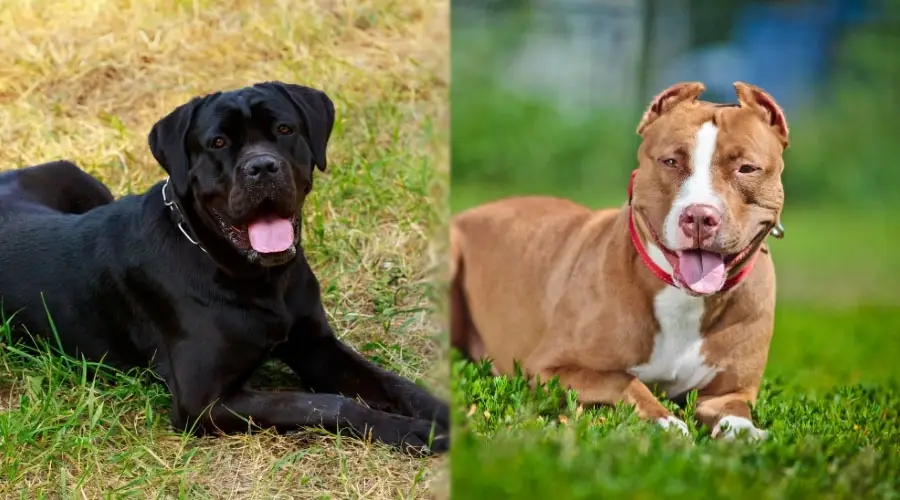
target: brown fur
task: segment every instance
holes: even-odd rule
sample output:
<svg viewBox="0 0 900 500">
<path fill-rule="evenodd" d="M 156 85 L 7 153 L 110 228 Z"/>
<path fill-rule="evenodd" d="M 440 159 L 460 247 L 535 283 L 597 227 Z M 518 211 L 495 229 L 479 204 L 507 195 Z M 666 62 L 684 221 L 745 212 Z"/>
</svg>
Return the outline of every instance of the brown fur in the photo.
<svg viewBox="0 0 900 500">
<path fill-rule="evenodd" d="M 643 265 L 629 239 L 627 207 L 593 211 L 569 201 L 550 197 L 515 197 L 485 204 L 455 216 L 451 225 L 451 344 L 474 359 L 491 358 L 496 373 L 511 374 L 517 361 L 528 374 L 545 380 L 558 375 L 562 384 L 578 390 L 582 404 L 612 404 L 622 401 L 633 404 L 641 417 L 656 419 L 670 415 L 646 385 L 627 371 L 649 360 L 660 325 L 654 316 L 653 297 L 666 286 Z M 728 206 L 722 234 L 717 242 L 723 253 L 740 251 L 780 216 L 783 197 L 780 176 L 783 166 L 781 154 L 787 143 L 787 123 L 774 101 L 760 89 L 736 82 L 740 106 L 725 107 L 696 100 L 704 89 L 701 83 L 689 83 L 672 86 L 652 101 L 637 130 L 644 138 L 638 152 L 639 168 L 634 187 L 634 204 L 645 241 L 647 224 L 661 232 L 663 220 L 684 178 L 696 129 L 710 119 L 719 127 L 714 183 Z M 732 290 L 704 298 L 702 354 L 721 371 L 699 393 L 697 418 L 712 428 L 725 414 L 750 418 L 748 403 L 755 401 L 766 362 L 773 326 L 775 299 L 775 274 L 770 255 L 761 251 L 747 280 Z M 762 169 L 753 175 L 737 176 L 733 171 L 749 161 Z M 672 154 L 680 160 L 678 169 L 659 165 L 659 157 Z"/>
</svg>

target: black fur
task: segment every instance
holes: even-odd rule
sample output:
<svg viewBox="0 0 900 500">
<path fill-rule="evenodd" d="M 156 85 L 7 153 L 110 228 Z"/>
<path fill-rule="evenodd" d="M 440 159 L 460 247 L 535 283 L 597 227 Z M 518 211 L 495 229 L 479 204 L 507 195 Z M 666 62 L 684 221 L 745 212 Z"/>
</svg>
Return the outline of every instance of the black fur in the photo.
<svg viewBox="0 0 900 500">
<path fill-rule="evenodd" d="M 312 185 L 313 165 L 326 169 L 325 149 L 334 121 L 334 107 L 324 92 L 295 85 L 269 82 L 234 91 L 216 93 L 185 103 L 155 125 L 149 136 L 151 151 L 170 176 L 165 205 L 162 181 L 144 193 L 97 206 L 79 215 L 40 212 L 18 200 L 34 199 L 59 213 L 67 202 L 87 197 L 97 186 L 68 189 L 56 203 L 44 203 L 41 195 L 59 192 L 56 178 L 37 183 L 36 199 L 20 191 L 0 191 L 0 299 L 7 318 L 15 312 L 13 327 L 42 335 L 50 331 L 41 297 L 45 300 L 66 352 L 123 369 L 150 366 L 165 381 L 172 396 L 171 423 L 180 430 L 239 432 L 248 430 L 247 417 L 256 425 L 289 432 L 309 425 L 364 434 L 406 450 L 444 452 L 449 444 L 449 418 L 447 405 L 410 381 L 374 365 L 336 338 L 325 316 L 318 282 L 299 247 L 299 210 Z M 275 255 L 248 248 L 244 226 L 263 217 L 295 218 L 296 246 Z M 271 356 L 283 360 L 312 392 L 258 391 L 246 387 L 247 378 Z M 192 244 L 179 228 L 178 223 L 199 245 Z M 23 177 L 25 170 L 6 175 Z M 218 135 L 227 145 L 219 148 Z"/>
<path fill-rule="evenodd" d="M 72 163 L 67 161 L 55 161 L 40 165 L 7 172 L 0 172 L 0 217 L 8 217 L 14 214 L 37 213 L 57 213 L 80 214 L 98 206 L 110 203 L 115 199 L 107 187 Z"/>
</svg>

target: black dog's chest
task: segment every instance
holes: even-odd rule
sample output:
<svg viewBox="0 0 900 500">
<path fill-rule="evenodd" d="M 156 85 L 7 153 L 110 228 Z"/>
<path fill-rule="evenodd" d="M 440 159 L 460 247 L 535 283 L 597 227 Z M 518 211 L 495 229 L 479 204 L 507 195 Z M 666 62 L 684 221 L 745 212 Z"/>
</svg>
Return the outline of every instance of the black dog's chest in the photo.
<svg viewBox="0 0 900 500">
<path fill-rule="evenodd" d="M 226 339 L 232 340 L 239 344 L 256 346 L 260 348 L 269 349 L 286 340 L 293 323 L 293 316 L 288 310 L 287 305 L 282 301 L 270 300 L 264 301 L 258 300 L 246 301 L 241 300 L 232 302 L 228 308 L 214 308 L 218 312 L 215 319 L 216 327 Z"/>
</svg>

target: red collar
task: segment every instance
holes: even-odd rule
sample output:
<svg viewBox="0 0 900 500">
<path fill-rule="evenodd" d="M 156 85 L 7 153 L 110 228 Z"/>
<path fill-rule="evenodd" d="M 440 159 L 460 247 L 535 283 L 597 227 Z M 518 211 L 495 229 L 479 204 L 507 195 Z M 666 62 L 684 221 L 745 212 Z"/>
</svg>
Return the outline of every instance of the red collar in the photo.
<svg viewBox="0 0 900 500">
<path fill-rule="evenodd" d="M 631 173 L 628 189 L 628 220 L 630 237 L 633 245 L 644 265 L 658 278 L 667 284 L 677 288 L 681 288 L 676 282 L 674 277 L 655 263 L 648 253 L 647 249 L 638 234 L 635 222 L 634 211 L 631 204 L 632 200 L 634 180 L 637 173 L 637 169 Z M 722 293 L 735 287 L 748 276 L 752 269 L 758 253 L 758 248 L 753 250 L 752 255 L 749 256 L 745 265 L 735 274 L 726 280 L 722 288 L 717 293 Z M 663 247 L 663 251 L 668 250 Z M 750 245 L 758 244 L 755 242 Z M 757 245 L 761 246 L 761 242 Z"/>
</svg>

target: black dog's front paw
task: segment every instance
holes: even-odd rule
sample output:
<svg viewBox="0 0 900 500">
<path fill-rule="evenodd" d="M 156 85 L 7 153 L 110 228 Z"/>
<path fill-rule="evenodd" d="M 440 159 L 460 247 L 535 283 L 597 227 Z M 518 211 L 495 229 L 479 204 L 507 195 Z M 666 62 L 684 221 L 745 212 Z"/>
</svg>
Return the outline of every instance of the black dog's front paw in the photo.
<svg viewBox="0 0 900 500">
<path fill-rule="evenodd" d="M 411 416 L 416 419 L 434 423 L 440 433 L 441 432 L 451 428 L 449 405 L 443 401 L 430 395 L 426 395 L 426 397 L 411 402 L 407 402 L 405 410 L 402 414 Z"/>
<path fill-rule="evenodd" d="M 412 387 L 394 396 L 392 408 L 388 411 L 428 421 L 434 421 L 439 428 L 444 429 L 450 429 L 450 415 L 449 406 L 447 403 L 423 389 L 408 382 L 403 381 Z"/>
<path fill-rule="evenodd" d="M 425 420 L 419 420 L 414 425 L 412 431 L 405 435 L 401 442 L 401 446 L 404 451 L 411 454 L 422 455 L 443 454 L 449 450 L 450 443 L 449 428 L 444 428 L 429 421 Z"/>
<path fill-rule="evenodd" d="M 441 428 L 446 430 L 451 428 L 450 420 L 450 416 L 449 405 L 442 401 L 438 400 L 434 412 L 434 420 L 437 425 Z"/>
<path fill-rule="evenodd" d="M 391 416 L 389 421 L 373 429 L 372 434 L 373 438 L 386 443 L 407 453 L 415 455 L 424 455 L 441 454 L 449 451 L 450 441 L 449 428 L 445 428 L 431 421 L 401 416 Z"/>
</svg>

